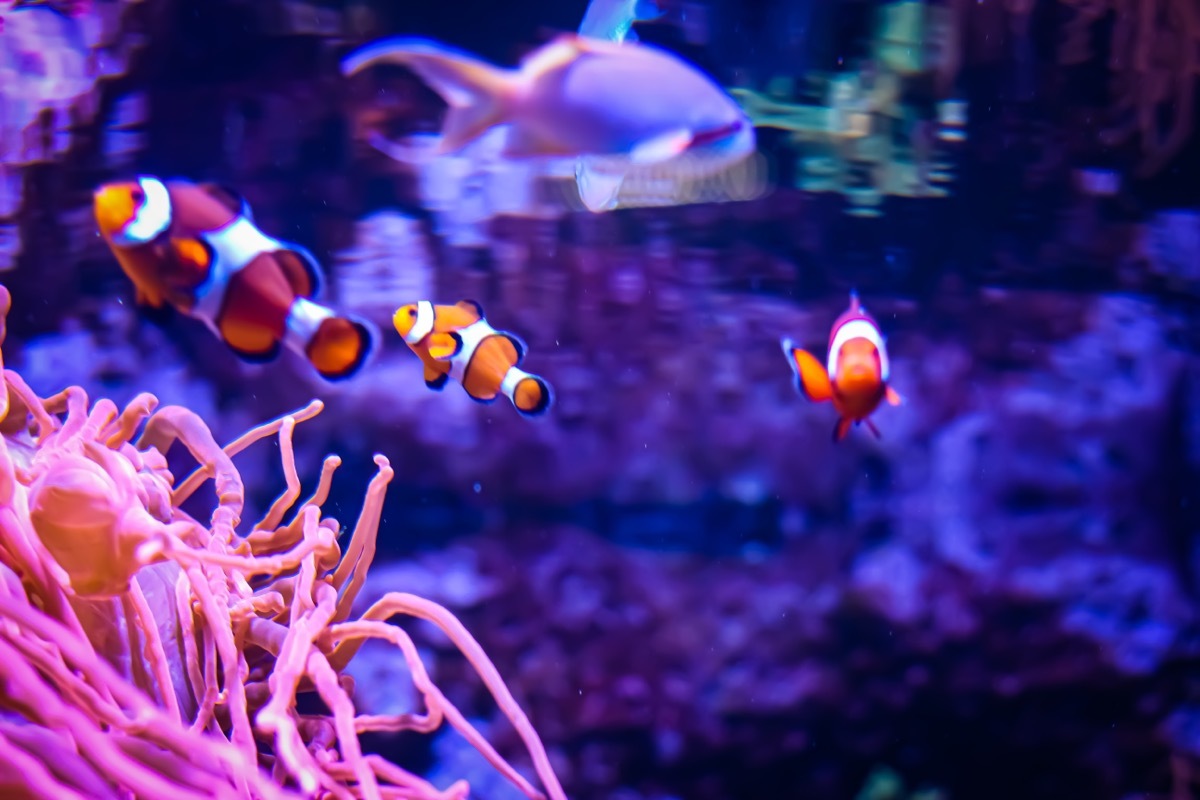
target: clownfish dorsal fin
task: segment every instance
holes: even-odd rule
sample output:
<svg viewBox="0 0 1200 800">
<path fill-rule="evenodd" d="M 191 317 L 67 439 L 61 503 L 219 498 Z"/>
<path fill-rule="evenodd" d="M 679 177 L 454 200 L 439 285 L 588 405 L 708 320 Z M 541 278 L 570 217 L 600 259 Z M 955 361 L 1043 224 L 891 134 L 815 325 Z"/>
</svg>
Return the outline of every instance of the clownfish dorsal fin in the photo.
<svg viewBox="0 0 1200 800">
<path fill-rule="evenodd" d="M 423 369 L 423 377 L 425 384 L 430 390 L 437 391 L 441 391 L 445 386 L 449 380 L 449 373 L 437 371 L 426 364 Z"/>
<path fill-rule="evenodd" d="M 253 222 L 252 210 L 248 202 L 240 192 L 225 185 L 213 182 L 205 182 L 198 185 L 201 190 L 220 203 L 233 213 L 238 214 Z"/>
<path fill-rule="evenodd" d="M 461 351 L 463 346 L 462 337 L 456 332 L 434 332 L 429 335 L 427 348 L 430 356 L 439 361 L 449 361 Z"/>
<path fill-rule="evenodd" d="M 859 297 L 857 290 L 852 288 L 849 294 L 849 310 L 852 312 L 863 312 L 864 310 Z"/>
<path fill-rule="evenodd" d="M 306 248 L 294 243 L 279 241 L 280 248 L 274 252 L 275 259 L 282 269 L 289 284 L 297 296 L 313 299 L 319 296 L 323 288 L 323 276 L 320 264 Z"/>
<path fill-rule="evenodd" d="M 476 314 L 478 320 L 484 320 L 485 316 L 483 308 L 481 304 L 474 300 L 468 299 L 463 299 L 458 301 L 455 305 L 463 309 Z"/>
</svg>

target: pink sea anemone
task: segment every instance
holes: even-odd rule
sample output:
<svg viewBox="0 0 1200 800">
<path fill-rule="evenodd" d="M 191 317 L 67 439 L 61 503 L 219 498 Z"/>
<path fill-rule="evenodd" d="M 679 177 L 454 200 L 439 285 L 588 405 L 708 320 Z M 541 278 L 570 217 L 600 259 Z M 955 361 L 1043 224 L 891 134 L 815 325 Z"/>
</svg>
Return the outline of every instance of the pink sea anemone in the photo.
<svg viewBox="0 0 1200 800">
<path fill-rule="evenodd" d="M 396 764 L 362 752 L 358 735 L 366 731 L 433 731 L 446 721 L 531 799 L 545 796 L 501 757 L 430 680 L 407 633 L 386 621 L 397 614 L 418 617 L 438 626 L 464 653 L 528 747 L 534 768 L 549 798 L 565 797 L 538 736 L 475 639 L 446 609 L 412 594 L 391 592 L 353 621 L 349 612 L 373 559 L 383 499 L 392 471 L 381 454 L 357 524 L 346 540 L 337 521 L 321 514 L 339 458 L 326 458 L 315 493 L 298 505 L 300 482 L 293 456 L 293 428 L 323 410 L 320 402 L 256 428 L 222 449 L 200 417 L 180 406 L 158 408 L 154 396 L 141 394 L 123 411 L 104 398 L 91 404 L 79 386 L 42 400 L 12 370 L 5 370 L 0 400 L 0 786 L 0 796 L 72 798 L 464 798 L 470 789 L 464 780 L 440 790 Z M 367 638 L 385 639 L 401 650 L 427 713 L 381 717 L 356 714 L 346 666 Z M 278 435 L 287 488 L 252 531 L 239 535 L 245 487 L 231 457 L 262 438 Z M 218 500 L 207 526 L 180 510 L 180 505 L 210 478 Z M 197 470 L 178 484 L 169 472 L 165 452 L 178 441 L 200 462 Z M 298 713 L 296 697 L 316 691 L 329 713 Z M 11 298 L 0 285 L 0 345 Z"/>
</svg>

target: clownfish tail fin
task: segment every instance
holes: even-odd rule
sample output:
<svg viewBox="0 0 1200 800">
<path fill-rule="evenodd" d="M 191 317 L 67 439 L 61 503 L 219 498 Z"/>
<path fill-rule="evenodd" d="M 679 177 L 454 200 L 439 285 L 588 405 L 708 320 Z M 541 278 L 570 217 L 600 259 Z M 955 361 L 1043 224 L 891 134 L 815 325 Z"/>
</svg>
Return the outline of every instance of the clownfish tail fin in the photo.
<svg viewBox="0 0 1200 800">
<path fill-rule="evenodd" d="M 794 341 L 785 337 L 781 342 L 781 347 L 792 371 L 796 390 L 813 402 L 823 402 L 832 399 L 832 387 L 824 366 L 811 354 L 795 345 Z"/>
<path fill-rule="evenodd" d="M 297 298 L 288 321 L 288 336 L 294 341 L 298 342 L 303 353 L 320 376 L 326 380 L 337 381 L 348 379 L 358 373 L 377 348 L 378 333 L 373 325 L 355 316 L 336 314 L 321 306 L 304 298 Z"/>
<path fill-rule="evenodd" d="M 543 378 L 526 372 L 514 366 L 509 369 L 501 385 L 501 392 L 509 398 L 518 412 L 527 417 L 536 417 L 545 414 L 553 404 L 554 398 L 552 388 Z"/>
</svg>

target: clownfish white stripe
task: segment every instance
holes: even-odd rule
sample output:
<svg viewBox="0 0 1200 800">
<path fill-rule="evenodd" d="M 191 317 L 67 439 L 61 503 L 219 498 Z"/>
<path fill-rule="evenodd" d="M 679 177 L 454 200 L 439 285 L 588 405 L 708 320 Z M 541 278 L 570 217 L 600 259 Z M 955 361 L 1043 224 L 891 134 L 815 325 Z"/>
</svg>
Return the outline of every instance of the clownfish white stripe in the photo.
<svg viewBox="0 0 1200 800">
<path fill-rule="evenodd" d="M 200 236 L 211 247 L 213 256 L 206 280 L 195 291 L 195 305 L 191 314 L 209 322 L 214 322 L 221 310 L 228 285 L 233 276 L 260 254 L 278 250 L 281 246 L 278 241 L 262 233 L 245 217 L 238 217 L 221 229 Z"/>
<path fill-rule="evenodd" d="M 316 334 L 320 326 L 325 320 L 336 315 L 330 310 L 302 297 L 297 297 L 294 301 L 286 321 L 285 344 L 302 353 Z"/>
<path fill-rule="evenodd" d="M 435 319 L 435 310 L 431 301 L 419 301 L 417 305 L 417 317 L 411 329 L 405 337 L 405 341 L 411 345 L 416 345 L 433 331 Z"/>
<path fill-rule="evenodd" d="M 457 331 L 462 343 L 459 352 L 452 358 L 450 376 L 455 380 L 461 383 L 465 377 L 466 371 L 479 345 L 483 340 L 497 332 L 486 320 L 481 319 Z"/>
<path fill-rule="evenodd" d="M 137 180 L 144 198 L 134 217 L 114 239 L 121 239 L 123 244 L 132 245 L 144 244 L 153 240 L 167 229 L 171 222 L 172 210 L 170 195 L 164 184 L 156 178 L 144 177 Z"/>
<path fill-rule="evenodd" d="M 202 235 L 213 249 L 216 260 L 225 262 L 231 272 L 235 272 L 248 264 L 255 258 L 263 253 L 271 252 L 282 249 L 281 242 L 261 232 L 250 220 L 243 216 L 239 216 L 222 228 Z"/>
<path fill-rule="evenodd" d="M 827 371 L 831 379 L 835 378 L 841 350 L 844 345 L 852 339 L 865 338 L 874 345 L 879 354 L 880 366 L 880 379 L 886 382 L 889 376 L 889 365 L 885 345 L 877 328 L 870 320 L 863 318 L 856 318 L 848 321 L 839 327 L 829 348 L 827 367 Z"/>
<path fill-rule="evenodd" d="M 508 369 L 500 385 L 500 392 L 515 402 L 515 392 L 519 383 L 526 378 L 533 377 L 531 374 L 517 367 L 513 366 Z"/>
</svg>

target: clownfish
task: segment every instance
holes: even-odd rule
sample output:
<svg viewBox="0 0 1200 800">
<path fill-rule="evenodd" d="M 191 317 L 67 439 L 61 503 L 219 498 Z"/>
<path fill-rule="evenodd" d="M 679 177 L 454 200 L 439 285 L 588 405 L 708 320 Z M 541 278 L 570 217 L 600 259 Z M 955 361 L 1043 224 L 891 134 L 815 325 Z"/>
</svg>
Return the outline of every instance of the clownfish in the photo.
<svg viewBox="0 0 1200 800">
<path fill-rule="evenodd" d="M 378 332 L 366 321 L 336 312 L 316 301 L 322 286 L 322 271 L 316 259 L 303 247 L 265 235 L 254 223 L 248 204 L 235 191 L 215 185 L 141 177 L 134 181 L 105 184 L 94 192 L 93 205 L 98 228 L 125 273 L 133 281 L 137 303 L 157 309 L 167 306 L 205 322 L 230 349 L 245 361 L 256 363 L 273 360 L 284 345 L 303 355 L 323 378 L 333 381 L 354 376 L 373 352 Z"/>
<path fill-rule="evenodd" d="M 834 441 L 841 441 L 847 434 L 852 424 L 865 423 L 878 439 L 881 434 L 869 418 L 883 400 L 894 406 L 902 402 L 901 396 L 888 385 L 890 370 L 885 342 L 877 323 L 860 304 L 857 294 L 851 291 L 849 308 L 835 320 L 830 333 L 827 362 L 825 367 L 810 353 L 797 347 L 790 338 L 781 339 L 781 346 L 794 375 L 797 390 L 814 402 L 831 401 L 839 416 L 833 432 Z"/>
<path fill-rule="evenodd" d="M 403 305 L 394 314 L 393 323 L 397 331 L 423 363 L 425 384 L 432 390 L 440 392 L 451 378 L 460 383 L 470 398 L 485 404 L 494 401 L 500 393 L 509 398 L 519 413 L 530 417 L 543 415 L 553 403 L 553 392 L 546 381 L 519 368 L 527 349 L 521 339 L 509 332 L 496 330 L 486 320 L 482 307 L 473 300 L 462 300 L 453 305 L 436 305 L 429 301 Z"/>
</svg>

